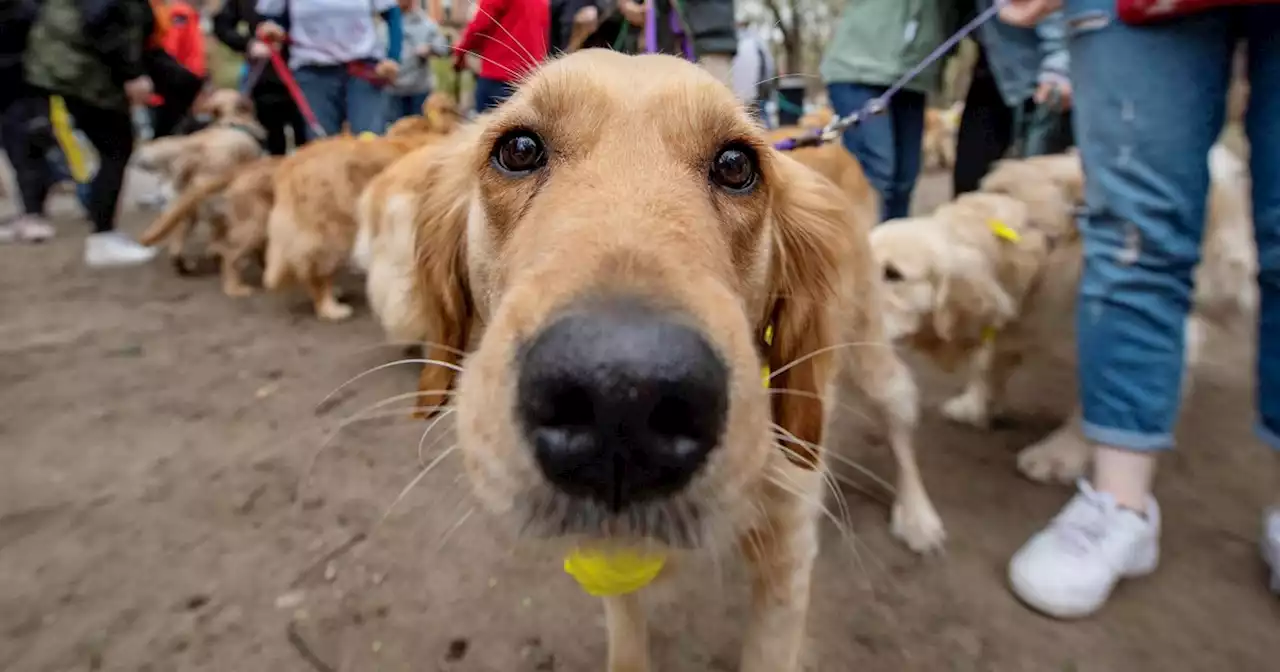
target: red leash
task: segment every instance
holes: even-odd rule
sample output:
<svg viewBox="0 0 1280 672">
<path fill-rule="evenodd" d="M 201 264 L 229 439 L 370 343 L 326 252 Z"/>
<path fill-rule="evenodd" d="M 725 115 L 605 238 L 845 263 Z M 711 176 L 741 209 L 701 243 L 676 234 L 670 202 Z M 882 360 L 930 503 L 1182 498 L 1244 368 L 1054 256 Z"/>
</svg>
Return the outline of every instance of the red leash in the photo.
<svg viewBox="0 0 1280 672">
<path fill-rule="evenodd" d="M 297 106 L 302 115 L 315 135 L 320 138 L 326 137 L 327 134 L 319 122 L 288 67 L 277 48 L 271 48 L 270 53 L 271 64 Z"/>
</svg>

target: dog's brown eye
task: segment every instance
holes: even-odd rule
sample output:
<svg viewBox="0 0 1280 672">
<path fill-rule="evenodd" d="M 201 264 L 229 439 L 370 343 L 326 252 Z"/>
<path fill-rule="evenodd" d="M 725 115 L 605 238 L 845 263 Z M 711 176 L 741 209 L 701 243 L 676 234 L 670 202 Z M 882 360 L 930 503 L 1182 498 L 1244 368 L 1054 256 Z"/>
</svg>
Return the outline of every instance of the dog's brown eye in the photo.
<svg viewBox="0 0 1280 672">
<path fill-rule="evenodd" d="M 710 171 L 710 179 L 717 185 L 731 192 L 745 192 L 751 189 L 757 182 L 758 176 L 755 153 L 745 146 L 730 145 L 719 152 L 714 159 Z"/>
<path fill-rule="evenodd" d="M 900 271 L 894 266 L 890 265 L 886 265 L 883 270 L 883 277 L 886 282 L 897 282 L 901 281 L 905 278 Z"/>
<path fill-rule="evenodd" d="M 546 164 L 546 154 L 542 141 L 530 131 L 512 131 L 501 137 L 495 145 L 491 158 L 493 165 L 502 172 L 512 176 L 525 176 Z"/>
</svg>

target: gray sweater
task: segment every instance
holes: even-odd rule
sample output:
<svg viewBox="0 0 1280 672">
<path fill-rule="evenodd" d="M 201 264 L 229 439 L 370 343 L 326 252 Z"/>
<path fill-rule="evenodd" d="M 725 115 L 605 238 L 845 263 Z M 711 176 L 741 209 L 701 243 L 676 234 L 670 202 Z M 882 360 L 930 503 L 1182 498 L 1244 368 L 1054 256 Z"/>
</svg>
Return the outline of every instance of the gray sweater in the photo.
<svg viewBox="0 0 1280 672">
<path fill-rule="evenodd" d="M 399 73 L 393 84 L 386 89 L 390 95 L 414 95 L 428 93 L 434 89 L 433 75 L 428 60 L 419 56 L 420 49 L 425 46 L 431 50 L 432 55 L 443 56 L 448 55 L 448 44 L 438 25 L 423 12 L 416 11 L 403 14 L 402 18 L 403 30 L 403 44 L 401 53 Z"/>
</svg>

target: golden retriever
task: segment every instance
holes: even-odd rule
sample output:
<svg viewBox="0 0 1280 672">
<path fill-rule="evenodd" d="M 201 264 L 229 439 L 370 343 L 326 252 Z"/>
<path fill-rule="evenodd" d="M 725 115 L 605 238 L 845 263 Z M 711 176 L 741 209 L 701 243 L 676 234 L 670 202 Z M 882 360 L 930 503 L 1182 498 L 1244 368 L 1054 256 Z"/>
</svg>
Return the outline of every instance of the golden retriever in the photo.
<svg viewBox="0 0 1280 672">
<path fill-rule="evenodd" d="M 438 91 L 431 94 L 424 103 L 422 114 L 402 118 L 391 124 L 385 135 L 391 137 L 410 135 L 447 135 L 456 129 L 463 117 L 457 108 L 457 101 L 448 93 Z"/>
<path fill-rule="evenodd" d="M 265 251 L 268 216 L 274 202 L 274 174 L 284 159 L 267 155 L 237 170 L 230 170 L 215 178 L 206 180 L 188 189 L 155 220 L 140 239 L 149 245 L 162 240 L 208 201 L 213 201 L 207 212 L 212 231 L 209 247 L 220 257 L 222 288 L 227 297 L 240 297 L 252 294 L 252 288 L 243 282 L 240 266 L 244 259 Z"/>
<path fill-rule="evenodd" d="M 134 166 L 159 175 L 162 180 L 161 188 L 179 194 L 190 188 L 201 188 L 202 183 L 221 180 L 228 171 L 233 171 L 262 156 L 261 141 L 265 133 L 253 114 L 252 104 L 235 90 L 219 90 L 210 94 L 203 103 L 215 118 L 211 125 L 190 135 L 159 138 L 144 144 L 134 156 Z M 169 233 L 169 255 L 174 268 L 182 275 L 191 271 L 183 256 L 186 242 L 195 225 L 195 213 L 190 213 L 175 224 L 176 235 Z M 140 241 L 147 245 L 155 244 L 159 240 L 145 237 Z"/>
<path fill-rule="evenodd" d="M 856 387 L 885 425 L 900 470 L 892 530 L 917 551 L 937 548 L 945 534 L 918 474 L 912 446 L 916 409 L 913 381 L 884 336 L 878 276 L 866 235 L 878 211 L 874 200 L 854 202 L 833 184 L 772 147 L 727 87 L 684 59 L 590 49 L 546 63 L 492 114 L 435 146 L 410 155 L 418 172 L 403 168 L 412 199 L 394 210 L 413 219 L 417 256 L 410 305 L 421 310 L 427 356 L 440 362 L 423 368 L 419 384 L 426 411 L 438 411 L 451 388 L 459 450 L 473 493 L 495 517 L 562 550 L 632 550 L 671 556 L 725 546 L 740 548 L 751 567 L 755 593 L 740 668 L 748 672 L 796 672 L 800 664 L 824 483 L 826 428 L 838 379 Z M 611 672 L 650 670 L 645 617 L 636 593 L 605 597 Z M 769 367 L 768 388 L 762 385 L 761 365 Z"/>
<path fill-rule="evenodd" d="M 267 246 L 263 283 L 267 289 L 279 289 L 292 280 L 304 286 L 310 294 L 316 315 L 324 320 L 344 320 L 351 316 L 353 308 L 337 299 L 332 282 L 349 259 L 357 230 L 356 203 L 363 188 L 383 170 L 411 150 L 439 136 L 408 134 L 394 137 L 367 137 L 337 136 L 309 143 L 284 160 L 275 171 L 274 182 L 275 201 L 268 219 Z"/>
<path fill-rule="evenodd" d="M 983 181 L 981 191 L 961 196 L 928 216 L 887 222 L 870 235 L 887 291 L 885 320 L 892 338 L 926 354 L 946 368 L 969 366 L 967 388 L 942 406 L 943 414 L 954 421 L 985 428 L 1001 398 L 1006 382 L 1025 357 L 1073 332 L 1074 302 L 1082 261 L 1081 243 L 1074 222 L 1074 209 L 1083 202 L 1084 176 L 1079 157 L 1075 153 L 999 163 Z M 1205 334 L 1205 321 L 1225 312 L 1249 311 L 1254 303 L 1252 277 L 1255 268 L 1244 169 L 1239 160 L 1219 145 L 1210 155 L 1212 182 L 1203 260 L 1198 269 L 1194 312 L 1188 322 L 1186 357 L 1194 365 Z M 1090 457 L 1079 435 L 1078 410 L 1060 430 L 1018 455 L 1019 470 L 1034 480 L 1070 481 L 1080 476 Z"/>
</svg>

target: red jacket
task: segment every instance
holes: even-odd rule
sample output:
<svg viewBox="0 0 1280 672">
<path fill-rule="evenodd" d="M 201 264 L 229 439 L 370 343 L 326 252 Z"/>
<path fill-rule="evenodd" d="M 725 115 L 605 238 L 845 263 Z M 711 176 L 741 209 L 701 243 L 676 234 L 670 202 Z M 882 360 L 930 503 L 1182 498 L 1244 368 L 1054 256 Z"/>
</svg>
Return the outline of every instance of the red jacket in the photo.
<svg viewBox="0 0 1280 672">
<path fill-rule="evenodd" d="M 203 35 L 200 28 L 200 14 L 189 4 L 181 0 L 174 0 L 165 7 L 164 29 L 159 29 L 159 20 L 156 39 L 162 49 L 171 56 L 183 67 L 202 78 L 207 75 L 206 52 Z M 154 93 L 149 102 L 152 107 L 163 104 L 163 97 Z M 157 4 L 163 5 L 163 2 L 153 3 L 153 7 Z"/>
<path fill-rule="evenodd" d="M 479 54 L 481 63 L 479 75 L 485 78 L 508 82 L 519 79 L 546 59 L 548 51 L 550 9 L 548 0 L 480 0 L 474 16 L 463 32 L 454 49 L 456 58 L 461 58 L 468 52 Z"/>
</svg>

